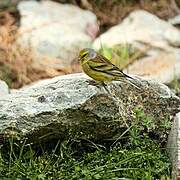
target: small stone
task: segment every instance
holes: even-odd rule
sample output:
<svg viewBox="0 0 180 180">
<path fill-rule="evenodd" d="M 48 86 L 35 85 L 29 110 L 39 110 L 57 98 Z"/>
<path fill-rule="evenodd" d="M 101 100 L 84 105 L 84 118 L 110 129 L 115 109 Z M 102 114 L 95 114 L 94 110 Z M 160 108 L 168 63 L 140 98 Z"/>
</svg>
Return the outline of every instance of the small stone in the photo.
<svg viewBox="0 0 180 180">
<path fill-rule="evenodd" d="M 46 100 L 45 96 L 42 96 L 38 97 L 38 102 L 42 103 L 45 102 L 46 102 Z"/>
<path fill-rule="evenodd" d="M 9 88 L 7 84 L 5 84 L 7 83 L 1 80 L 0 81 L 0 98 L 4 96 L 9 94 Z"/>
<path fill-rule="evenodd" d="M 177 27 L 180 27 L 180 15 L 178 15 L 168 20 L 168 22 Z"/>
</svg>

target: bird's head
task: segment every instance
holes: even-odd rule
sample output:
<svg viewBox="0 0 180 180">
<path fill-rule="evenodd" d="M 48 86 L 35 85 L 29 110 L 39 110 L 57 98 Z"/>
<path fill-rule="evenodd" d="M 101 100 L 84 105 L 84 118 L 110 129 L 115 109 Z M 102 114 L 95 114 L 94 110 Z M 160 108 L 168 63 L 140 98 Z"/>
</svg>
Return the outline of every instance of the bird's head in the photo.
<svg viewBox="0 0 180 180">
<path fill-rule="evenodd" d="M 87 48 L 84 49 L 79 52 L 78 60 L 83 64 L 87 63 L 88 61 L 96 57 L 97 54 L 93 49 Z"/>
</svg>

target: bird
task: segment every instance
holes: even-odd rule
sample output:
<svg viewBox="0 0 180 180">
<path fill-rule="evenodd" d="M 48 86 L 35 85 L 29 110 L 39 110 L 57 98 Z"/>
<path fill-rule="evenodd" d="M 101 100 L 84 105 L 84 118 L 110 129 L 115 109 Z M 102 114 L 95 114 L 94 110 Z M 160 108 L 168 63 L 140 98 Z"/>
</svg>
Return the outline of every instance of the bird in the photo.
<svg viewBox="0 0 180 180">
<path fill-rule="evenodd" d="M 133 82 L 131 82 L 135 79 L 130 76 L 126 74 L 120 69 L 116 66 L 110 62 L 111 61 L 99 53 L 94 50 L 90 48 L 84 48 L 79 52 L 78 59 L 85 74 L 86 74 L 90 77 L 96 81 L 100 82 L 104 85 L 109 82 L 116 81 L 120 81 L 126 83 L 128 83 L 139 89 L 141 89 Z"/>
</svg>

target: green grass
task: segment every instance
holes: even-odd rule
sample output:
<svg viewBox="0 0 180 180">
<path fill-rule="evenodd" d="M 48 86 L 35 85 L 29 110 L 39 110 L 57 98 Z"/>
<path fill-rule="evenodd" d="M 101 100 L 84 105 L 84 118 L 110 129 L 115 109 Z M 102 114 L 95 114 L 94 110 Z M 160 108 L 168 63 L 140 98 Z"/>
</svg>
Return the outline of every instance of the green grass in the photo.
<svg viewBox="0 0 180 180">
<path fill-rule="evenodd" d="M 180 97 L 180 80 L 179 78 L 178 80 L 176 76 L 173 81 L 168 85 L 170 88 L 171 89 L 174 91 L 176 95 Z"/>
<path fill-rule="evenodd" d="M 58 141 L 52 149 L 42 151 L 41 153 L 30 145 L 26 144 L 26 140 L 22 144 L 18 144 L 10 140 L 9 142 L 10 146 L 7 148 L 1 147 L 0 160 L 0 179 L 5 180 L 10 179 L 23 180 L 48 180 L 52 179 L 75 180 L 89 180 L 100 179 L 104 180 L 119 179 L 145 179 L 143 180 L 161 179 L 166 180 L 171 179 L 171 165 L 163 145 L 151 137 L 154 128 L 154 120 L 150 117 L 145 116 L 143 112 L 137 109 L 135 112 L 135 120 L 130 127 L 127 128 L 127 132 L 119 138 L 117 139 L 116 143 L 112 143 L 107 147 L 93 143 L 89 139 L 84 145 L 81 140 L 75 140 L 69 139 L 62 142 Z M 160 128 L 167 130 L 170 128 L 170 124 L 165 121 Z"/>
<path fill-rule="evenodd" d="M 121 69 L 127 68 L 129 64 L 130 64 L 139 59 L 145 56 L 145 51 L 147 50 L 144 50 L 144 52 L 139 50 L 139 49 L 132 47 L 132 45 L 128 44 L 121 44 L 115 45 L 112 47 L 108 47 L 102 44 L 100 49 L 99 52 L 112 62 L 114 64 Z"/>
</svg>

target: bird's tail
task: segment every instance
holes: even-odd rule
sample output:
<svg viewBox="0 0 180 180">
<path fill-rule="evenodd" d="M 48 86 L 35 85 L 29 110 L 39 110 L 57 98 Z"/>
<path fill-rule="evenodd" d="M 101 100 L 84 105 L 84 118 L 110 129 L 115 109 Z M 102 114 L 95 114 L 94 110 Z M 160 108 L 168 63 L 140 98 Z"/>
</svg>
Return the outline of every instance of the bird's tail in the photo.
<svg viewBox="0 0 180 180">
<path fill-rule="evenodd" d="M 133 82 L 132 79 L 128 79 L 128 83 L 135 87 L 136 88 L 140 90 L 141 89 L 139 85 L 137 85 L 134 81 L 133 83 L 134 79 L 133 78 Z"/>
<path fill-rule="evenodd" d="M 126 78 L 124 80 L 125 83 L 129 83 L 130 84 L 136 88 L 140 90 L 141 90 L 141 87 L 136 83 L 138 80 L 128 75 L 126 75 Z"/>
</svg>

